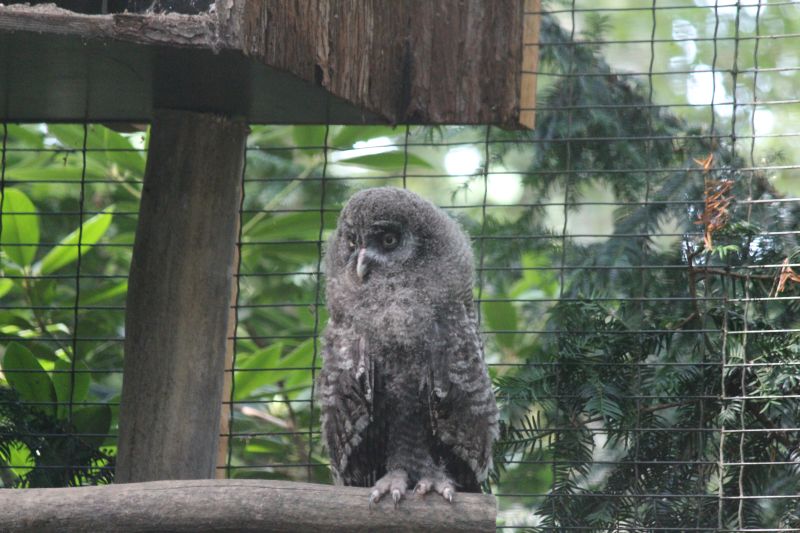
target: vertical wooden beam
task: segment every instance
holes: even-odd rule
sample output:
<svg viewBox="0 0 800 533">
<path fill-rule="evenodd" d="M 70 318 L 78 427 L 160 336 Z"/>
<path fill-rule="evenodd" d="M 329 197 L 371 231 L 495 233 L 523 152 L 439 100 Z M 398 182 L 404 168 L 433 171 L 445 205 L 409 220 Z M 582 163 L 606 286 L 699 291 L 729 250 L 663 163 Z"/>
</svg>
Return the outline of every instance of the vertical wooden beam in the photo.
<svg viewBox="0 0 800 533">
<path fill-rule="evenodd" d="M 537 76 L 536 72 L 538 68 L 540 49 L 539 45 L 541 9 L 541 0 L 524 0 L 522 66 L 521 83 L 519 100 L 520 104 L 519 120 L 521 125 L 532 130 L 535 126 L 535 117 Z"/>
<path fill-rule="evenodd" d="M 209 114 L 161 110 L 154 113 L 141 205 L 130 274 L 126 316 L 126 339 L 116 480 L 123 483 L 167 479 L 213 478 L 220 424 L 220 411 L 241 186 L 241 176 L 247 128 L 245 123 Z"/>
<path fill-rule="evenodd" d="M 233 279 L 230 302 L 227 339 L 226 343 L 222 399 L 232 401 L 234 358 L 236 343 L 237 310 L 236 306 L 238 298 L 238 283 L 237 281 L 240 249 L 237 245 L 234 252 L 233 267 Z M 222 403 L 220 414 L 220 435 L 227 435 L 221 438 L 218 446 L 216 463 L 217 467 L 215 477 L 219 479 L 225 479 L 229 476 L 227 470 L 219 467 L 227 466 L 229 450 L 232 445 L 230 434 L 234 405 Z M 237 236 L 239 232 L 240 218 L 237 223 Z"/>
</svg>

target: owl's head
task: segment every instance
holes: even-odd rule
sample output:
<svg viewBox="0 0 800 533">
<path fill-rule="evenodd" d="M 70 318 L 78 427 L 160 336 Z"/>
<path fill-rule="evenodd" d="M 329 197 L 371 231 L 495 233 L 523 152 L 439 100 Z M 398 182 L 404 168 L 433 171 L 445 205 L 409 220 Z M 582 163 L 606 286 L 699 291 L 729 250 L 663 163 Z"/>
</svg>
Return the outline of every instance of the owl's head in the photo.
<svg viewBox="0 0 800 533">
<path fill-rule="evenodd" d="M 437 207 L 412 192 L 400 188 L 383 187 L 363 190 L 352 196 L 341 213 L 336 230 L 329 243 L 327 251 L 327 267 L 329 275 L 345 275 L 352 282 L 361 285 L 422 271 L 429 275 L 435 275 L 437 270 L 466 270 L 471 279 L 472 258 L 469 242 L 458 224 Z"/>
</svg>

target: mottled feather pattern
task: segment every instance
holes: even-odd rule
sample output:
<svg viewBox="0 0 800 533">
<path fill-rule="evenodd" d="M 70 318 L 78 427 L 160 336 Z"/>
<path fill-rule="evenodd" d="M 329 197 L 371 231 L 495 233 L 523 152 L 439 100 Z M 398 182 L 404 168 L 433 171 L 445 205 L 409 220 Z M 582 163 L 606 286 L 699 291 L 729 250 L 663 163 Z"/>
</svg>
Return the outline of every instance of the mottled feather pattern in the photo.
<svg viewBox="0 0 800 533">
<path fill-rule="evenodd" d="M 368 189 L 354 195 L 340 214 L 339 225 L 326 246 L 326 292 L 330 318 L 324 337 L 323 362 L 318 391 L 322 414 L 322 433 L 329 452 L 335 482 L 347 485 L 374 486 L 373 499 L 390 492 L 397 503 L 407 484 L 416 484 L 421 493 L 433 489 L 452 501 L 453 490 L 478 491 L 491 465 L 491 447 L 498 434 L 498 412 L 486 367 L 472 298 L 473 258 L 469 240 L 459 225 L 442 211 L 413 193 L 395 188 Z"/>
</svg>

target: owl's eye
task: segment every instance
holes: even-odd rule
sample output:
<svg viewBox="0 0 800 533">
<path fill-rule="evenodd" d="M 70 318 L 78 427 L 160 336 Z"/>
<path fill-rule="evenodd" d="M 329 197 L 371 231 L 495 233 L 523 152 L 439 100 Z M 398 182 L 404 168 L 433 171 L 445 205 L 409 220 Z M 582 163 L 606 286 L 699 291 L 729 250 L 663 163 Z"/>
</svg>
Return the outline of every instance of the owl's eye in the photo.
<svg viewBox="0 0 800 533">
<path fill-rule="evenodd" d="M 355 238 L 351 236 L 352 237 L 348 237 L 347 243 L 348 247 L 351 251 L 356 249 L 357 245 L 355 241 Z"/>
<path fill-rule="evenodd" d="M 382 244 L 385 249 L 392 249 L 398 245 L 399 241 L 398 236 L 393 233 L 388 232 L 383 235 Z"/>
</svg>

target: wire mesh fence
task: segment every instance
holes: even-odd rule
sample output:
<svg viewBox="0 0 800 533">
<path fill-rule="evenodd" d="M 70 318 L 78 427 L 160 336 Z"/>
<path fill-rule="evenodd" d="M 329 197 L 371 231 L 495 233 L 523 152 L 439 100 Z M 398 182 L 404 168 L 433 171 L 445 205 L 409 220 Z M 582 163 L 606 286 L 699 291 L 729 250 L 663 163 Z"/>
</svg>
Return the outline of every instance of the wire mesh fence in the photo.
<svg viewBox="0 0 800 533">
<path fill-rule="evenodd" d="M 320 335 L 327 321 L 321 257 L 345 199 L 361 188 L 388 185 L 411 189 L 449 211 L 471 234 L 477 262 L 475 291 L 489 365 L 504 420 L 489 487 L 499 498 L 498 528 L 540 531 L 794 531 L 800 528 L 800 359 L 799 288 L 800 163 L 794 155 L 800 111 L 796 50 L 800 43 L 800 7 L 794 2 L 573 2 L 547 3 L 542 14 L 536 131 L 514 132 L 492 127 L 364 126 L 252 126 L 243 181 L 234 314 L 219 464 L 219 476 L 329 482 L 328 460 L 320 440 L 314 381 L 321 364 Z M 4 351 L 0 389 L 0 474 L 3 486 L 51 486 L 107 482 L 112 479 L 121 375 L 125 293 L 146 153 L 146 134 L 121 134 L 102 125 L 2 125 L 0 340 Z"/>
</svg>

